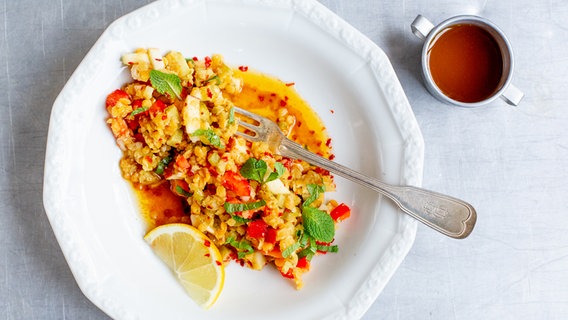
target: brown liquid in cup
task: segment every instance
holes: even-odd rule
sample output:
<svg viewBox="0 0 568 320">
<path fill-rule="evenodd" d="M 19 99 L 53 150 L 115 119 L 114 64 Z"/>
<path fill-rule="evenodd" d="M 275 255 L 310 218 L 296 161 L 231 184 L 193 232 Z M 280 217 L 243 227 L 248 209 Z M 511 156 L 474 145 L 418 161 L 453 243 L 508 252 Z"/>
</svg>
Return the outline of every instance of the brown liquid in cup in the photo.
<svg viewBox="0 0 568 320">
<path fill-rule="evenodd" d="M 460 24 L 446 28 L 439 33 L 430 45 L 428 52 L 428 62 L 433 80 L 441 91 L 450 98 L 462 102 L 469 103 L 482 101 L 492 96 L 499 88 L 503 72 L 503 59 L 499 46 L 493 36 L 480 27 L 472 24 Z"/>
</svg>

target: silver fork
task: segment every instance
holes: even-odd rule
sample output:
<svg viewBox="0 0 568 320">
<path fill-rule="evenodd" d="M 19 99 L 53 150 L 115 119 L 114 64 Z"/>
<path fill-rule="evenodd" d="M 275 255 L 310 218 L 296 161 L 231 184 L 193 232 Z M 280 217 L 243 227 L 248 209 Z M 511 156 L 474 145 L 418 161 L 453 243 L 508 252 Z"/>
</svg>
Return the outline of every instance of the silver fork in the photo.
<svg viewBox="0 0 568 320">
<path fill-rule="evenodd" d="M 235 114 L 240 118 L 253 120 L 255 123 L 239 120 L 239 127 L 238 135 L 250 141 L 268 143 L 275 153 L 291 158 L 303 160 L 313 165 L 320 167 L 382 194 L 389 198 L 403 211 L 428 226 L 452 238 L 462 239 L 468 236 L 473 230 L 477 217 L 475 209 L 469 204 L 457 198 L 420 188 L 411 186 L 399 186 L 391 185 L 374 178 L 369 177 L 311 152 L 286 137 L 279 128 L 277 124 L 266 118 L 240 108 L 234 107 Z"/>
</svg>

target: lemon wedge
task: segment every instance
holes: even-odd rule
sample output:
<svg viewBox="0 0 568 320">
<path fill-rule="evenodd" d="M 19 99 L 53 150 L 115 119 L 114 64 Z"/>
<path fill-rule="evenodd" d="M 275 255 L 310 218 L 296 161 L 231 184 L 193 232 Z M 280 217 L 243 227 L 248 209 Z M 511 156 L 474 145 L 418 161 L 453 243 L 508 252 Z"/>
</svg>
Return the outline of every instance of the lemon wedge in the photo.
<svg viewBox="0 0 568 320">
<path fill-rule="evenodd" d="M 225 274 L 220 253 L 216 246 L 199 230 L 187 224 L 176 223 L 159 226 L 147 233 L 144 239 L 173 272 L 189 296 L 201 307 L 207 309 L 214 304 L 223 289 Z"/>
</svg>

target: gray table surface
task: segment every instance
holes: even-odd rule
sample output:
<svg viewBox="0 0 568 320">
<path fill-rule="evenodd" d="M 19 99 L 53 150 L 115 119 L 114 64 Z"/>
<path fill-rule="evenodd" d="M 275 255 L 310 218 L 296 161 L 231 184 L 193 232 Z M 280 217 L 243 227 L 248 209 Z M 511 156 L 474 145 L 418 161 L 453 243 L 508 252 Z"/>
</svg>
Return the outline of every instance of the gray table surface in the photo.
<svg viewBox="0 0 568 320">
<path fill-rule="evenodd" d="M 413 248 L 383 292 L 365 315 L 363 319 L 565 319 L 568 315 L 568 148 L 568 32 L 564 19 L 568 14 L 568 2 L 564 0 L 537 1 L 533 0 L 409 0 L 397 1 L 375 0 L 323 0 L 322 3 L 378 44 L 388 55 L 412 106 L 425 139 L 424 187 L 464 198 L 475 205 L 479 214 L 477 228 L 467 240 L 450 240 L 420 225 Z M 43 163 L 50 111 L 54 100 L 73 71 L 104 29 L 115 19 L 150 2 L 146 0 L 108 0 L 100 2 L 88 0 L 0 0 L 0 117 L 0 319 L 107 319 L 106 315 L 84 297 L 74 280 L 51 229 L 42 204 Z M 420 43 L 410 32 L 409 26 L 418 12 L 437 22 L 455 14 L 478 14 L 492 20 L 507 33 L 515 50 L 516 64 L 514 83 L 527 94 L 519 107 L 511 107 L 499 100 L 486 107 L 473 109 L 451 107 L 436 101 L 425 91 L 418 76 Z"/>
</svg>

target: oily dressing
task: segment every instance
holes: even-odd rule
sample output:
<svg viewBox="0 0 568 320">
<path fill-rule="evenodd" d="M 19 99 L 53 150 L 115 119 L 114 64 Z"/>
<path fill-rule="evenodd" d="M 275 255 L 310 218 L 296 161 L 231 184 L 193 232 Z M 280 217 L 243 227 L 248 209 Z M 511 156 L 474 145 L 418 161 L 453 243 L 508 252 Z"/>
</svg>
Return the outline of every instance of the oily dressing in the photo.
<svg viewBox="0 0 568 320">
<path fill-rule="evenodd" d="M 231 97 L 231 100 L 238 106 L 275 121 L 278 116 L 278 110 L 283 107 L 287 107 L 290 113 L 296 118 L 296 122 L 291 131 L 288 137 L 312 151 L 326 157 L 331 155 L 329 146 L 330 142 L 323 124 L 321 120 L 308 104 L 300 96 L 294 88 L 294 82 L 286 83 L 273 77 L 247 69 L 247 71 L 235 71 L 236 75 L 244 80 L 244 87 L 240 94 Z"/>
</svg>

